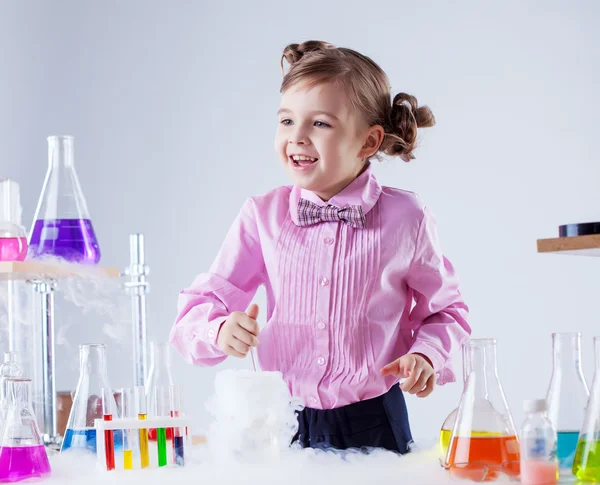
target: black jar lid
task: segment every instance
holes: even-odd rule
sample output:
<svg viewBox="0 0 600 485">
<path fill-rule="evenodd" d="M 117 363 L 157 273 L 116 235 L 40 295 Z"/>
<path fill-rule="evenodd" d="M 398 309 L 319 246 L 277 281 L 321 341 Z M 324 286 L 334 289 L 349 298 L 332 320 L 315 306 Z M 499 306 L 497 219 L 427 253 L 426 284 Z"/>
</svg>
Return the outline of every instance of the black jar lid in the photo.
<svg viewBox="0 0 600 485">
<path fill-rule="evenodd" d="M 559 237 L 568 237 L 597 234 L 600 234 L 600 222 L 589 222 L 585 223 L 568 224 L 559 226 Z"/>
</svg>

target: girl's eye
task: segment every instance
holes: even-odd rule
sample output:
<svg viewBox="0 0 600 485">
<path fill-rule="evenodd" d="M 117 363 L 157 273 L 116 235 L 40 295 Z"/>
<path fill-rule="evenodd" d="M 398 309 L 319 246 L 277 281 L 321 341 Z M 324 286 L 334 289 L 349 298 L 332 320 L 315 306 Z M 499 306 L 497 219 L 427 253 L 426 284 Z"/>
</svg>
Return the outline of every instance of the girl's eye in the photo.
<svg viewBox="0 0 600 485">
<path fill-rule="evenodd" d="M 282 119 L 280 123 L 284 125 L 291 125 L 293 123 L 292 120 L 288 119 Z"/>
<path fill-rule="evenodd" d="M 320 127 L 332 127 L 328 123 L 320 121 L 316 121 L 314 124 L 315 126 Z"/>
</svg>

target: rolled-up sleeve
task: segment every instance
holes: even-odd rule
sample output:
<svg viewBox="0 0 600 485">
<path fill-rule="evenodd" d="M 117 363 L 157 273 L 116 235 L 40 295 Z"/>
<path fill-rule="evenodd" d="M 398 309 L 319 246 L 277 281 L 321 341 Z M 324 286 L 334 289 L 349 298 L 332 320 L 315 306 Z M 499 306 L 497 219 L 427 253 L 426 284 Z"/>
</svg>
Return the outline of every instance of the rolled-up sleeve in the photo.
<svg viewBox="0 0 600 485">
<path fill-rule="evenodd" d="M 407 277 L 407 284 L 412 290 L 415 303 L 410 314 L 411 327 L 413 331 L 413 343 L 409 352 L 423 354 L 430 359 L 437 375 L 437 381 L 439 385 L 457 380 L 451 364 L 451 357 L 469 337 L 471 330 L 467 321 L 468 308 L 460 294 L 458 278 L 451 263 L 442 253 L 439 242 L 434 218 L 425 206 L 419 228 L 415 252 Z"/>
<path fill-rule="evenodd" d="M 225 360 L 226 356 L 217 345 L 217 337 L 221 326 L 231 312 L 238 311 L 245 311 L 259 287 L 265 280 L 265 265 L 257 227 L 254 203 L 250 198 L 244 205 L 228 232 L 221 248 L 209 272 L 198 275 L 190 287 L 179 292 L 178 313 L 169 337 L 171 343 L 187 362 L 198 365 L 210 366 L 215 365 Z"/>
</svg>

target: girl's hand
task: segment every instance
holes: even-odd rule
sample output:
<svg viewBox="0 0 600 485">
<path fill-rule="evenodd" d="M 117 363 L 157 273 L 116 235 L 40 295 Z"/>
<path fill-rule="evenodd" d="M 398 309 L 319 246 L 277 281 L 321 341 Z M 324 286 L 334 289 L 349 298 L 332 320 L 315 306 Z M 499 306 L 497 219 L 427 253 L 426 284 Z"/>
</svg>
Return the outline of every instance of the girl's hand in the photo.
<svg viewBox="0 0 600 485">
<path fill-rule="evenodd" d="M 257 336 L 259 332 L 259 327 L 256 321 L 259 310 L 258 305 L 252 303 L 245 312 L 232 312 L 220 328 L 217 339 L 217 343 L 220 349 L 227 355 L 242 358 L 246 356 L 250 349 L 259 343 Z"/>
<path fill-rule="evenodd" d="M 400 388 L 405 392 L 416 395 L 421 398 L 428 396 L 434 390 L 436 378 L 434 370 L 428 358 L 421 354 L 416 353 L 414 354 L 407 354 L 381 368 L 381 376 L 393 375 L 400 378 L 407 378 L 404 382 L 400 383 Z"/>
</svg>

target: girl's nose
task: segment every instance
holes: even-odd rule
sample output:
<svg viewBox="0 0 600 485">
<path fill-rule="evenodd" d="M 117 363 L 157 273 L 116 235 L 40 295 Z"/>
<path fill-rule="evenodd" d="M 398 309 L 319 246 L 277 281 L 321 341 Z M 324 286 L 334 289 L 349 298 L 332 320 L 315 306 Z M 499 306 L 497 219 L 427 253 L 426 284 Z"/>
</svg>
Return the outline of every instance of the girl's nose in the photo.
<svg viewBox="0 0 600 485">
<path fill-rule="evenodd" d="M 292 144 L 301 145 L 309 145 L 310 141 L 307 135 L 305 130 L 301 129 L 298 129 L 291 133 L 289 138 L 288 143 Z"/>
</svg>

